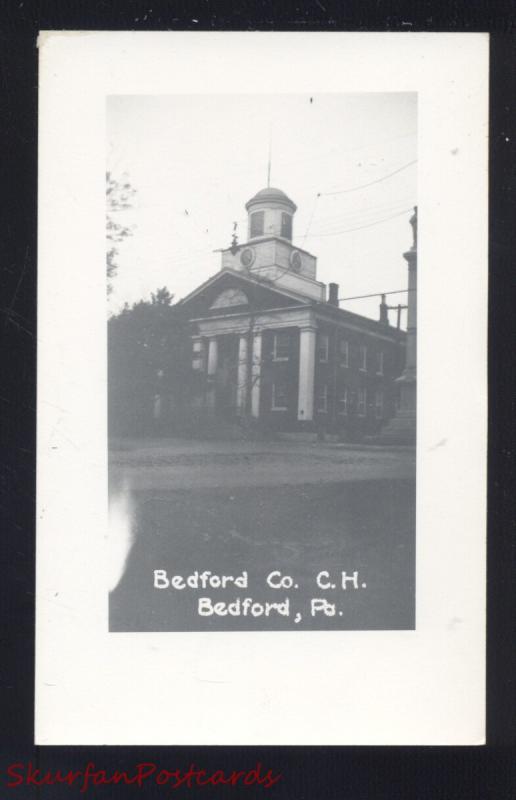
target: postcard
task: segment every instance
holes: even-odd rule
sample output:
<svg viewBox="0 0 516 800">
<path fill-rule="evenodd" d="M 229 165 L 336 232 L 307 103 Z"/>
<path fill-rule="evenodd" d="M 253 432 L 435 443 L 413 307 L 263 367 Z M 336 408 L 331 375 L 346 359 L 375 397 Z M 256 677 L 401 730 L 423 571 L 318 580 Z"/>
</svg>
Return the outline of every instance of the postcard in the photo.
<svg viewBox="0 0 516 800">
<path fill-rule="evenodd" d="M 46 32 L 40 34 L 38 343 L 38 480 L 36 742 L 40 744 L 482 744 L 484 739 L 487 278 L 487 141 L 488 35 L 481 34 Z"/>
</svg>

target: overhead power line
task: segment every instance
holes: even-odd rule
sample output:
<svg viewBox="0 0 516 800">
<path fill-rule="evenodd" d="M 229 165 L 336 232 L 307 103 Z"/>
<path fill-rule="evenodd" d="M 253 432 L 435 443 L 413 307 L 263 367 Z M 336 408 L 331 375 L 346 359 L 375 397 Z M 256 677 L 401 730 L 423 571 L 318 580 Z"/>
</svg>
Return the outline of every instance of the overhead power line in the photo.
<svg viewBox="0 0 516 800">
<path fill-rule="evenodd" d="M 396 170 L 382 177 L 370 182 L 346 189 L 319 193 L 318 196 L 329 196 L 353 192 L 376 184 L 382 182 L 406 169 L 416 163 L 417 163 L 417 159 L 416 159 L 402 166 Z"/>
<path fill-rule="evenodd" d="M 380 212 L 387 213 L 402 205 L 414 205 L 413 196 L 413 192 L 396 193 L 392 193 L 390 197 L 382 200 L 368 201 L 366 204 L 357 202 L 356 198 L 350 198 L 337 213 L 325 213 L 318 216 L 317 224 L 328 224 L 340 222 L 342 226 L 342 221 L 350 217 L 363 215 L 372 212 Z"/>
<path fill-rule="evenodd" d="M 340 231 L 336 231 L 331 233 L 315 234 L 309 234 L 308 237 L 305 233 L 305 238 L 320 238 L 339 235 L 368 228 L 400 216 L 414 209 L 411 207 L 397 213 L 373 222 L 361 226 L 344 229 Z"/>
<path fill-rule="evenodd" d="M 388 216 L 395 214 L 415 205 L 411 198 L 405 198 L 401 201 L 387 204 L 374 208 L 374 207 L 343 214 L 339 220 L 326 221 L 321 218 L 316 226 L 312 226 L 311 236 L 327 235 L 338 232 L 346 228 L 351 227 L 365 225 Z"/>
<path fill-rule="evenodd" d="M 402 290 L 394 290 L 385 292 L 385 291 L 362 295 L 349 297 L 337 298 L 341 301 L 348 301 L 357 299 L 361 299 L 388 295 L 411 292 L 417 290 L 411 289 L 404 289 Z"/>
<path fill-rule="evenodd" d="M 306 230 L 302 240 L 303 245 L 309 233 L 315 213 L 318 199 L 320 195 L 316 195 L 314 199 L 314 202 L 312 210 Z"/>
</svg>

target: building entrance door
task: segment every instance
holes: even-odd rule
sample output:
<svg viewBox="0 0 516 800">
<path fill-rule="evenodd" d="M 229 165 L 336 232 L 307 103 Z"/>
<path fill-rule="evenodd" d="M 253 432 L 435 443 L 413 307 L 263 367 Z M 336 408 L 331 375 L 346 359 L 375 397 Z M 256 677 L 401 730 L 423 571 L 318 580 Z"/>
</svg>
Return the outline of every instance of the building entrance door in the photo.
<svg viewBox="0 0 516 800">
<path fill-rule="evenodd" d="M 219 346 L 219 351 L 218 366 L 216 374 L 216 410 L 222 417 L 231 418 L 235 416 L 237 411 L 237 391 L 238 369 L 238 349 L 239 343 L 238 336 L 234 335 L 225 335 L 218 338 Z"/>
</svg>

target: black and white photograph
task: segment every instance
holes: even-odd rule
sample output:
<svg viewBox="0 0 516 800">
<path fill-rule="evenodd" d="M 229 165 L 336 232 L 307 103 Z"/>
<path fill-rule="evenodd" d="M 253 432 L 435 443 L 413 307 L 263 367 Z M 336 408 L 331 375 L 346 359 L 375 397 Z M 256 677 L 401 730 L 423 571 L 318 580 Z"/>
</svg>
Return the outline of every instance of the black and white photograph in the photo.
<svg viewBox="0 0 516 800">
<path fill-rule="evenodd" d="M 217 33 L 102 31 L 83 34 L 50 32 L 40 35 L 38 247 L 38 426 L 36 740 L 41 744 L 366 745 L 481 744 L 485 733 L 485 606 L 488 38 L 481 34 Z"/>
<path fill-rule="evenodd" d="M 511 382 L 513 183 L 509 163 L 514 150 L 511 14 L 479 4 L 394 8 L 367 4 L 237 7 L 127 3 L 17 3 L 3 19 L 3 185 L 7 188 L 3 232 L 3 499 L 2 770 L 5 787 L 47 798 L 71 789 L 114 797 L 143 788 L 154 798 L 176 789 L 273 790 L 275 797 L 493 799 L 512 795 L 513 765 L 511 582 Z"/>
<path fill-rule="evenodd" d="M 110 631 L 341 630 L 411 630 L 415 628 L 417 321 L 417 93 L 351 93 L 347 94 L 112 96 L 106 98 L 106 238 L 108 311 L 108 371 Z"/>
</svg>

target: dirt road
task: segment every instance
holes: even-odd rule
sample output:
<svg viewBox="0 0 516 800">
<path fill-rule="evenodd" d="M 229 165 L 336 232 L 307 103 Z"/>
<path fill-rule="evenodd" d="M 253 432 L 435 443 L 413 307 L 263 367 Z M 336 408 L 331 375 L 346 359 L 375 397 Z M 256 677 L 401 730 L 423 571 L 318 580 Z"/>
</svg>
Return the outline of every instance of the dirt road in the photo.
<svg viewBox="0 0 516 800">
<path fill-rule="evenodd" d="M 117 631 L 410 629 L 414 626 L 415 486 L 415 460 L 413 451 L 346 448 L 322 444 L 227 442 L 223 443 L 169 442 L 129 444 L 111 453 L 110 474 L 112 498 L 122 497 L 122 515 L 112 536 L 121 535 L 120 578 L 110 598 L 110 630 Z M 263 616 L 201 616 L 197 607 L 200 595 L 220 603 L 234 603 L 239 596 L 261 603 L 290 601 L 289 616 L 275 614 L 264 623 Z M 155 587 L 154 570 L 163 570 L 167 576 L 183 576 L 207 570 L 216 575 L 248 575 L 247 587 L 239 594 L 234 585 L 224 588 L 173 590 Z M 266 581 L 273 570 L 292 577 L 295 586 L 289 591 L 274 589 Z M 335 604 L 335 615 L 310 612 L 314 596 Z M 327 571 L 337 586 L 322 590 L 316 580 L 321 571 Z M 338 586 L 342 573 L 349 577 L 357 573 L 356 585 Z"/>
<path fill-rule="evenodd" d="M 110 477 L 113 487 L 127 482 L 132 489 L 174 489 L 198 487 L 224 488 L 230 486 L 270 486 L 339 481 L 415 479 L 415 451 L 410 448 L 353 447 L 323 443 L 264 442 L 209 442 L 169 440 L 156 442 L 126 442 L 123 449 L 112 449 L 110 453 Z"/>
</svg>

